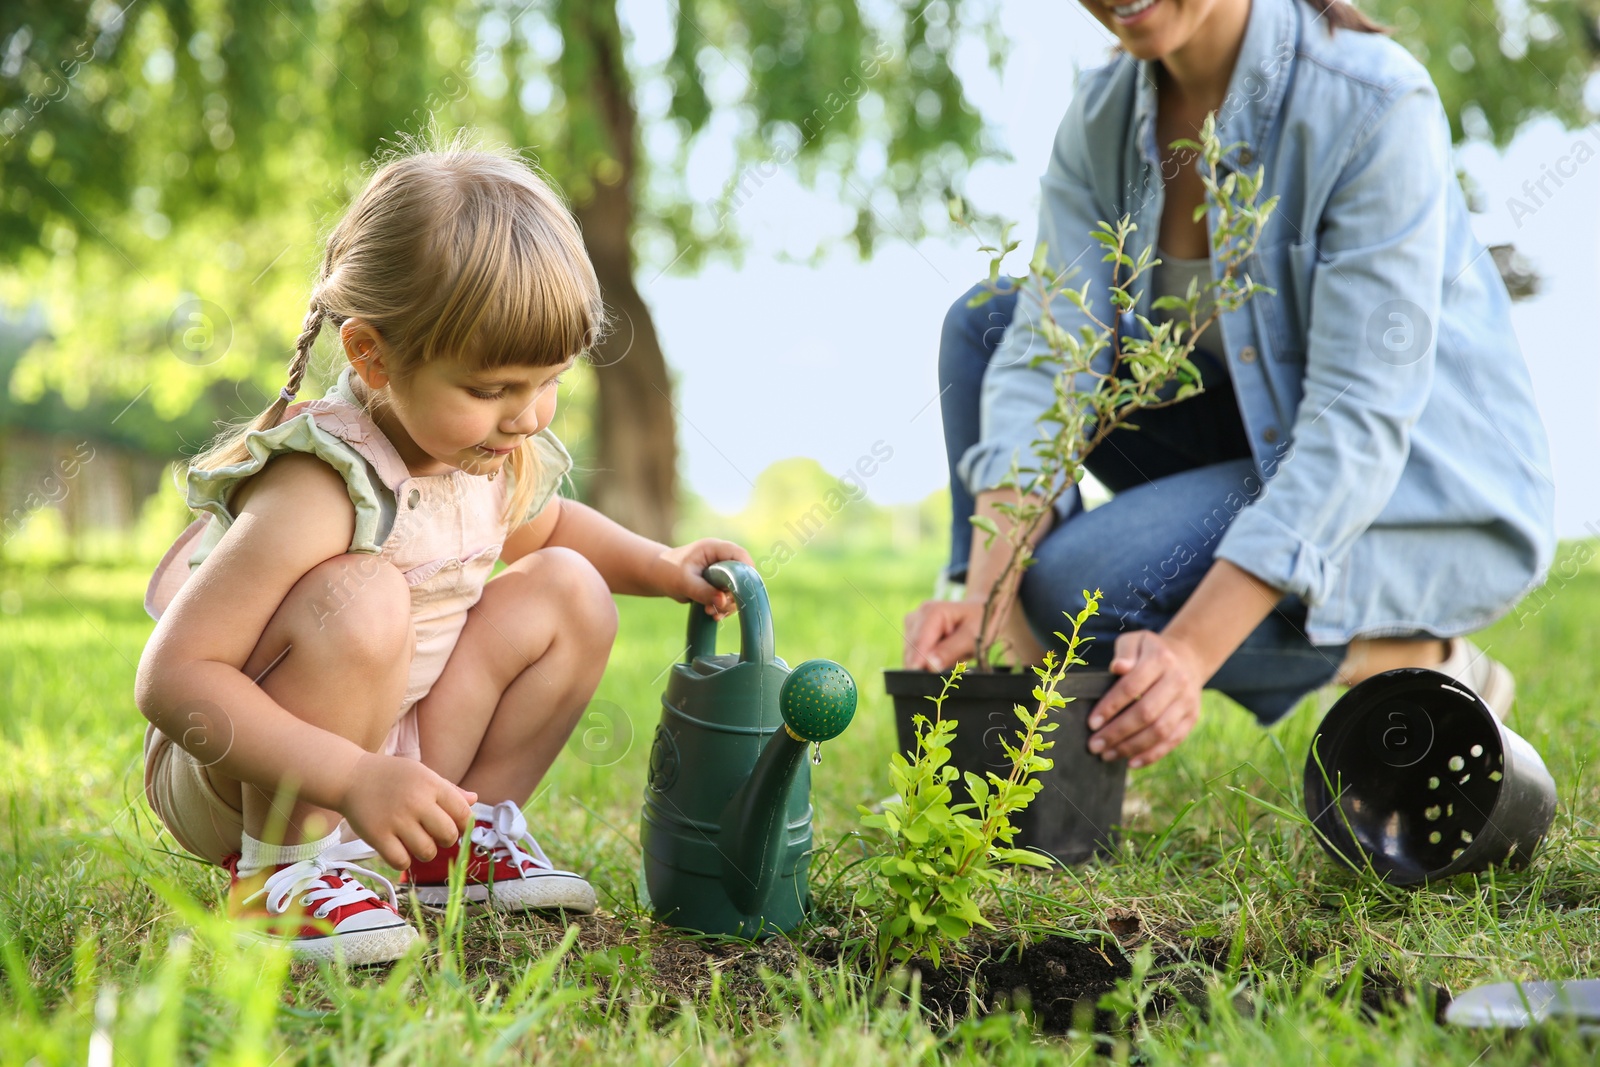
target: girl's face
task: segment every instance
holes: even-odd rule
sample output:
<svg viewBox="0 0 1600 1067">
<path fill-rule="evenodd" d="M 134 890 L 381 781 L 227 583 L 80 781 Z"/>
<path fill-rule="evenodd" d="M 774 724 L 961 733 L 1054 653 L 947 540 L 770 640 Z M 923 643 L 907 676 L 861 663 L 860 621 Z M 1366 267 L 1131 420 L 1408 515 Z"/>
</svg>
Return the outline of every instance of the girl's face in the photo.
<svg viewBox="0 0 1600 1067">
<path fill-rule="evenodd" d="M 572 366 L 572 361 L 553 367 L 512 366 L 480 370 L 445 359 L 426 364 L 406 384 L 391 383 L 391 403 L 415 449 L 438 463 L 481 476 L 499 470 L 523 440 L 549 425 L 557 407 L 559 375 Z M 426 471 L 413 470 L 414 474 L 446 472 L 442 469 Z"/>
<path fill-rule="evenodd" d="M 1080 0 L 1084 7 L 1116 35 L 1123 48 L 1138 60 L 1161 60 L 1188 44 L 1216 8 L 1236 6 L 1239 0 L 1117 0 Z M 1242 0 L 1244 6 L 1248 7 L 1248 0 Z"/>
<path fill-rule="evenodd" d="M 423 364 L 409 380 L 401 384 L 388 376 L 376 346 L 366 344 L 358 329 L 345 345 L 356 372 L 370 390 L 389 386 L 388 405 L 393 411 L 377 410 L 380 427 L 399 451 L 413 476 L 437 475 L 456 469 L 483 476 L 503 468 L 508 456 L 523 440 L 550 425 L 557 406 L 559 376 L 573 365 L 574 359 L 557 366 L 516 366 L 476 369 L 468 363 L 442 359 Z"/>
</svg>

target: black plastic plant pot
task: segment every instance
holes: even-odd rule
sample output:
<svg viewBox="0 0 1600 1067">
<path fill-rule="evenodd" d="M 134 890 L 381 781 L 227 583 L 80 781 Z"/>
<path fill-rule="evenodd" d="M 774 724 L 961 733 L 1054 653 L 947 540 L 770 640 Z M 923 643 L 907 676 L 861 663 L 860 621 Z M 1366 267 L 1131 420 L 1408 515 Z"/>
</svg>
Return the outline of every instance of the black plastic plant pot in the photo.
<svg viewBox="0 0 1600 1067">
<path fill-rule="evenodd" d="M 1077 864 L 1115 849 L 1126 784 L 1126 761 L 1107 762 L 1087 751 L 1089 711 L 1115 680 L 1109 672 L 1078 669 L 1069 671 L 1058 688 L 1061 695 L 1075 698 L 1053 716 L 1060 728 L 1048 735 L 1055 745 L 1047 754 L 1055 766 L 1040 776 L 1042 788 L 1025 810 L 1013 818 L 1019 831 L 1012 845 L 1046 851 L 1064 864 Z M 1013 710 L 1018 703 L 1032 710 L 1037 676 L 1030 672 L 966 673 L 944 703 L 942 717 L 958 721 L 951 749 L 951 763 L 962 772 L 1009 774 L 1010 763 L 1001 740 L 1015 742 L 1020 724 Z M 913 717 L 918 714 L 933 718 L 932 699 L 942 690 L 943 677 L 927 671 L 885 670 L 886 688 L 894 703 L 899 751 L 913 752 L 916 738 Z"/>
<path fill-rule="evenodd" d="M 1552 823 L 1556 800 L 1555 785 L 1540 756 L 1524 739 L 1496 720 L 1478 695 L 1450 677 L 1431 670 L 1407 668 L 1380 673 L 1350 689 L 1328 712 L 1313 738 L 1303 777 L 1306 810 L 1327 852 L 1361 871 L 1367 869 L 1394 885 L 1412 885 L 1499 865 L 1524 866 Z"/>
</svg>

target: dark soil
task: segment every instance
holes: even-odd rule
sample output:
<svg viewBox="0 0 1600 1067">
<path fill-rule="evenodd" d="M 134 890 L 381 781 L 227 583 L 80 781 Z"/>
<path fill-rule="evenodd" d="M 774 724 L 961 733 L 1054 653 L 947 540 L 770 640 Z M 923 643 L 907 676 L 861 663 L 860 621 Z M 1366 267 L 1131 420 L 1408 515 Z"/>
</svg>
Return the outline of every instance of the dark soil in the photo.
<svg viewBox="0 0 1600 1067">
<path fill-rule="evenodd" d="M 1133 973 L 1130 958 L 1137 944 L 1153 942 L 1158 970 L 1166 971 L 1162 989 L 1149 1006 L 1158 1015 L 1183 1000 L 1206 1010 L 1206 973 L 1225 967 L 1229 944 L 1225 937 L 1187 937 L 1177 931 L 1149 929 L 1129 911 L 1108 917 L 1108 928 L 1118 936 L 1049 934 L 1022 944 L 1014 934 L 972 939 L 966 952 L 936 968 L 927 960 L 914 960 L 906 968 L 917 976 L 919 1001 L 934 1017 L 951 1022 L 976 1014 L 1010 1010 L 1024 1014 L 1041 1033 L 1062 1034 L 1070 1030 L 1121 1034 L 1133 1021 L 1097 1007 L 1100 998 Z M 666 995 L 670 1002 L 694 1003 L 709 993 L 714 972 L 720 972 L 729 996 L 738 1001 L 763 989 L 761 971 L 789 974 L 803 956 L 825 965 L 866 966 L 861 946 L 830 926 L 805 927 L 793 938 L 777 937 L 758 943 L 695 936 L 637 920 L 602 913 L 590 916 L 487 916 L 466 926 L 464 969 L 471 975 L 512 981 L 522 961 L 553 949 L 568 921 L 579 925 L 579 936 L 566 966 L 577 968 L 603 998 L 641 988 Z M 1439 1023 L 1451 999 L 1447 989 L 1405 985 L 1376 968 L 1363 976 L 1359 996 L 1363 1011 L 1372 1019 L 1421 1001 Z M 293 969 L 305 985 L 293 999 L 301 1010 L 331 1010 L 335 1006 L 315 979 L 315 966 L 297 963 Z M 1337 997 L 1344 984 L 1335 982 L 1325 992 Z M 1301 957 L 1311 964 L 1320 953 L 1308 949 Z M 389 966 L 371 968 L 380 979 Z"/>
<path fill-rule="evenodd" d="M 984 963 L 978 970 L 989 993 L 985 1001 L 989 1010 L 1011 1009 L 1028 1011 L 1038 1028 L 1048 1033 L 1060 1033 L 1075 1028 L 1108 1032 L 1120 1028 L 1123 1022 L 1112 1013 L 1095 1007 L 1100 997 L 1133 972 L 1130 964 L 1115 941 L 1094 942 L 1052 935 L 1043 940 Z"/>
</svg>

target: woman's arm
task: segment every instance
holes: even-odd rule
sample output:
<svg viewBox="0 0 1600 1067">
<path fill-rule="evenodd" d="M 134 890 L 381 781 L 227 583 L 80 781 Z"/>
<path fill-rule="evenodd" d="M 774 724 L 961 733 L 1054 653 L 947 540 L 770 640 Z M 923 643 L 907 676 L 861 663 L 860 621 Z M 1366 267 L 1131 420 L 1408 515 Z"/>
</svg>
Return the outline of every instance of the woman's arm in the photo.
<svg viewBox="0 0 1600 1067">
<path fill-rule="evenodd" d="M 1011 553 L 1006 536 L 1014 521 L 995 507 L 1000 503 L 1015 503 L 1020 495 L 1012 489 L 991 489 L 977 495 L 974 514 L 992 520 L 1001 532 L 986 548 L 987 537 L 975 532 L 971 546 L 965 595 L 962 601 L 929 600 L 905 617 L 903 661 L 906 668 L 943 672 L 961 660 L 971 660 L 975 653 L 976 640 L 985 601 L 1010 559 Z M 1035 662 L 1042 654 L 1013 598 L 1008 616 L 1001 620 L 996 632 L 1011 643 L 1013 658 L 1022 663 Z M 1047 517 L 1035 534 L 1034 546 L 1050 531 L 1052 517 Z"/>
<path fill-rule="evenodd" d="M 1053 400 L 1057 368 L 1033 360 L 1052 351 L 1041 331 L 1042 307 L 1037 286 L 1023 285 L 1010 323 L 984 374 L 980 400 L 980 440 L 960 459 L 958 475 L 973 494 L 976 514 L 991 519 L 1004 532 L 1012 520 L 994 510 L 995 502 L 1016 500 L 1017 491 L 1000 487 L 1015 458 L 1025 467 L 1033 462 L 1029 447 L 1041 434 L 1038 420 Z M 1060 125 L 1042 184 L 1038 235 L 1052 271 L 1075 270 L 1069 282 L 1074 289 L 1088 282 L 1090 307 L 1103 322 L 1111 321 L 1111 269 L 1102 259 L 1103 248 L 1090 236 L 1099 220 L 1114 216 L 1099 202 L 1083 163 L 1090 155 L 1083 108 L 1091 88 L 1079 83 Z M 984 601 L 1009 560 L 1009 547 L 1001 536 L 986 550 L 983 536 L 975 534 L 971 548 L 964 602 L 928 600 L 905 617 L 903 661 L 908 669 L 946 670 L 958 660 L 972 659 Z M 997 631 L 1025 661 L 1041 653 L 1020 611 L 1012 610 Z M 1051 318 L 1064 333 L 1073 334 L 1091 321 L 1067 298 L 1058 296 L 1051 301 Z M 1037 533 L 1042 539 L 1055 519 L 1076 507 L 1077 490 L 1072 486 Z M 1101 356 L 1101 371 L 1109 366 L 1109 353 Z M 1087 378 L 1074 388 L 1093 388 Z"/>
<path fill-rule="evenodd" d="M 1053 350 L 1042 329 L 1044 317 L 1038 285 L 1023 284 L 1012 317 L 983 377 L 980 401 L 980 440 L 960 459 L 959 474 L 975 498 L 982 492 L 997 488 L 1009 472 L 1014 456 L 1025 466 L 1032 464 L 1030 445 L 1042 435 L 1037 421 L 1054 400 L 1057 366 L 1034 361 Z M 1041 185 L 1038 239 L 1051 272 L 1072 271 L 1066 283 L 1074 290 L 1088 284 L 1088 306 L 1102 324 L 1116 321 L 1111 299 L 1112 267 L 1104 261 L 1104 248 L 1091 236 L 1101 220 L 1114 220 L 1123 213 L 1121 205 L 1102 202 L 1084 165 L 1096 150 L 1085 127 L 1084 105 L 1093 92 L 1086 79 L 1077 87 L 1058 131 Z M 1058 294 L 1050 300 L 1050 316 L 1061 333 L 1074 336 L 1092 321 L 1071 300 Z M 1109 348 L 1097 357 L 1095 370 L 1104 373 L 1111 367 Z M 1072 388 L 1089 392 L 1095 381 L 1086 372 Z M 1077 490 L 1071 489 L 1058 505 L 1059 514 L 1066 514 Z"/>
<path fill-rule="evenodd" d="M 1192 730 L 1199 716 L 1201 691 L 1206 683 L 1283 597 L 1282 592 L 1226 560 L 1216 561 L 1163 632 L 1141 631 L 1119 635 L 1110 671 L 1123 675 L 1092 708 L 1088 726 L 1097 732 L 1090 738 L 1089 749 L 1108 760 L 1126 758 L 1134 768 L 1151 763 L 1173 750 Z"/>
<path fill-rule="evenodd" d="M 1304 387 L 1285 452 L 1264 465 L 1269 488 L 1240 512 L 1220 539 L 1212 569 L 1162 634 L 1134 633 L 1119 638 L 1113 670 L 1124 675 L 1091 712 L 1092 742 L 1107 758 L 1128 757 L 1136 767 L 1169 753 L 1194 726 L 1201 687 L 1285 595 L 1294 594 L 1313 605 L 1330 595 L 1348 549 L 1385 507 L 1407 461 L 1410 429 L 1431 395 L 1442 285 L 1446 195 L 1450 181 L 1448 128 L 1435 89 L 1424 77 L 1395 87 L 1354 145 L 1335 183 L 1317 233 L 1318 265 L 1314 279 Z M 1387 346 L 1392 333 L 1400 348 Z"/>
<path fill-rule="evenodd" d="M 1447 122 L 1434 87 L 1420 71 L 1418 79 L 1396 87 L 1353 144 L 1322 213 L 1315 237 L 1317 263 L 1312 282 L 1302 394 L 1283 453 L 1262 463 L 1270 488 L 1239 513 L 1218 543 L 1216 554 L 1313 606 L 1332 595 L 1344 557 L 1388 504 L 1408 460 L 1411 430 L 1432 394 L 1442 292 L 1453 281 L 1444 274 L 1446 211 L 1453 173 Z"/>
<path fill-rule="evenodd" d="M 701 602 L 720 620 L 736 608 L 731 595 L 713 587 L 701 577 L 706 565 L 723 560 L 737 560 L 753 566 L 753 560 L 742 547 L 730 541 L 704 539 L 674 548 L 636 534 L 578 501 L 556 497 L 534 520 L 521 526 L 509 536 L 500 557 L 508 562 L 544 547 L 566 547 L 578 552 L 594 565 L 614 594 L 671 597 L 679 602 Z"/>
</svg>

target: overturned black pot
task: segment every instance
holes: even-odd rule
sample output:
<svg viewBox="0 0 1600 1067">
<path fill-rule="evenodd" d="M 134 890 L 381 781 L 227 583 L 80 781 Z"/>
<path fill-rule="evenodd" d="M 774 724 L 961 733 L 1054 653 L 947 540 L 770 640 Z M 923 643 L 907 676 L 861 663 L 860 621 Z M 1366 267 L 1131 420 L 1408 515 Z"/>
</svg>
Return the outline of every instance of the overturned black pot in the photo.
<svg viewBox="0 0 1600 1067">
<path fill-rule="evenodd" d="M 1467 687 L 1445 674 L 1416 667 L 1380 673 L 1350 689 L 1328 712 L 1312 741 L 1304 776 L 1305 806 L 1325 849 L 1336 858 L 1396 885 L 1411 885 L 1499 865 L 1524 866 L 1554 820 L 1556 787 L 1539 754 L 1521 737 L 1495 719 L 1485 703 Z"/>
<path fill-rule="evenodd" d="M 1040 776 L 1042 787 L 1029 806 L 1013 819 L 1020 830 L 1012 845 L 1047 852 L 1065 864 L 1075 864 L 1115 849 L 1126 784 L 1127 761 L 1106 762 L 1088 751 L 1087 714 L 1116 678 L 1110 672 L 1078 669 L 1068 672 L 1057 689 L 1062 696 L 1076 698 L 1051 718 L 1060 725 L 1049 737 L 1055 745 L 1047 754 L 1055 766 Z M 1031 672 L 966 673 L 944 702 L 942 717 L 958 721 L 951 747 L 951 764 L 963 772 L 1008 774 L 1010 763 L 1001 743 L 1003 738 L 1015 744 L 1020 725 L 1013 711 L 1018 703 L 1031 710 L 1036 704 L 1031 694 L 1039 679 Z M 886 688 L 894 703 L 899 751 L 914 752 L 916 738 L 913 717 L 918 714 L 933 718 L 933 701 L 943 688 L 943 677 L 927 671 L 885 670 Z"/>
</svg>

